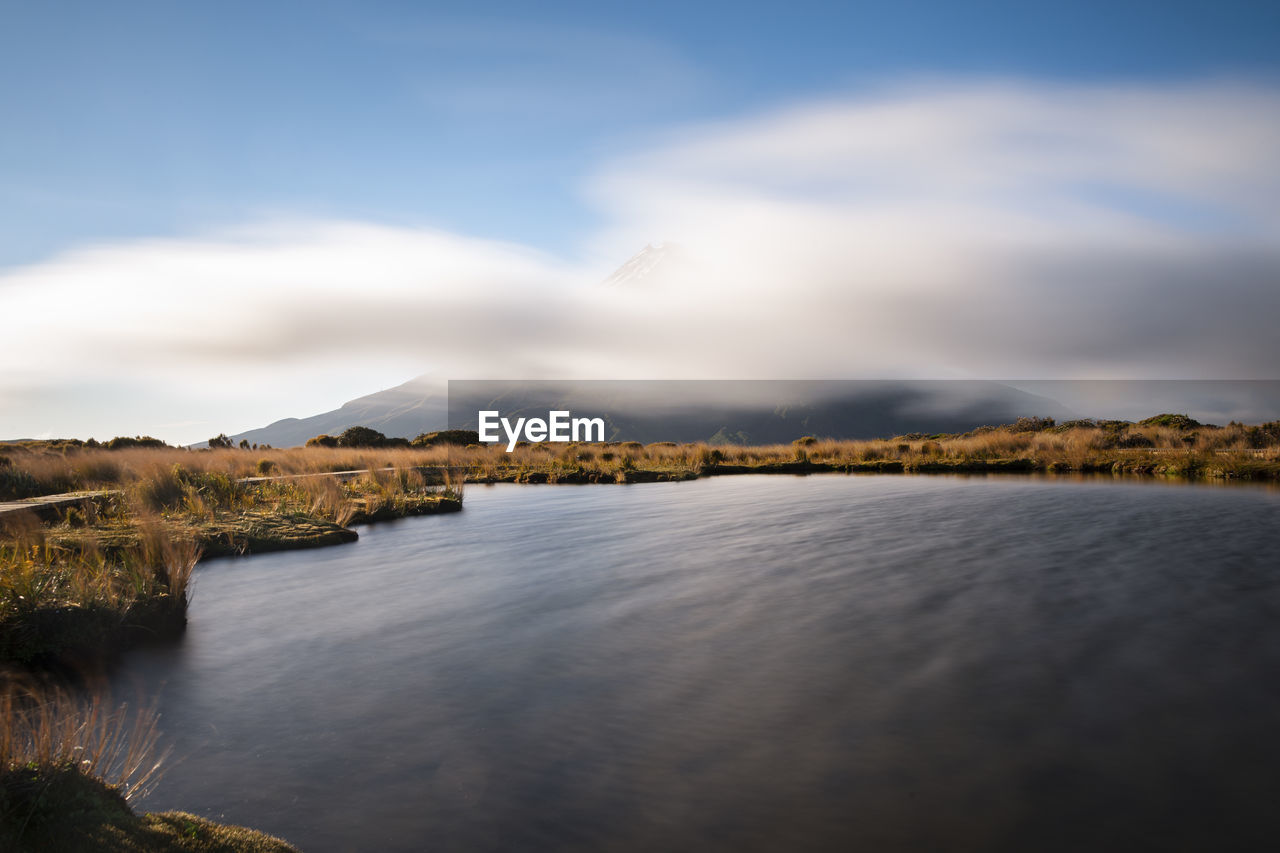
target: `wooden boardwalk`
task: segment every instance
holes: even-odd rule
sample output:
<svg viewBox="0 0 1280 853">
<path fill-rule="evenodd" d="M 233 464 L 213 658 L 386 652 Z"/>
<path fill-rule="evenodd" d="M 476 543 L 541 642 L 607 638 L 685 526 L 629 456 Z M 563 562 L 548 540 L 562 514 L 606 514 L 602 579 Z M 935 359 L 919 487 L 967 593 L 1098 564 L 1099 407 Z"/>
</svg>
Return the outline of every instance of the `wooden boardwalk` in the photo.
<svg viewBox="0 0 1280 853">
<path fill-rule="evenodd" d="M 29 512 L 42 517 L 58 509 L 79 504 L 120 493 L 120 490 L 98 490 L 36 497 L 0 503 L 0 516 L 24 512 Z"/>
<path fill-rule="evenodd" d="M 42 518 L 58 509 L 81 504 L 93 500 L 122 493 L 121 489 L 108 489 L 106 490 L 85 491 L 36 497 L 0 503 L 0 517 L 10 514 L 25 512 L 31 512 Z M 351 479 L 370 472 L 368 469 L 330 472 L 251 477 L 242 479 L 237 482 L 251 484 L 275 481 L 325 477 L 332 477 L 339 480 Z M 397 470 L 393 468 L 384 468 L 377 471 L 389 472 Z M 435 469 L 439 466 L 425 466 L 419 470 Z"/>
</svg>

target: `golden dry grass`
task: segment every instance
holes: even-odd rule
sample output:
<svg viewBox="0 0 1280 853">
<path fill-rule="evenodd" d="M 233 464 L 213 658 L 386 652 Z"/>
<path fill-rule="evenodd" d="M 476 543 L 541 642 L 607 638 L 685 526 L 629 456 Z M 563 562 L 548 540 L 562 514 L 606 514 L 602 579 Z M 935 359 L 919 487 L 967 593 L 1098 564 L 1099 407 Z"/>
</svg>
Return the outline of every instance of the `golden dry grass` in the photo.
<svg viewBox="0 0 1280 853">
<path fill-rule="evenodd" d="M 177 448 L 107 450 L 69 447 L 5 446 L 10 469 L 30 476 L 47 494 L 73 489 L 125 488 L 137 505 L 160 510 L 180 509 L 194 515 L 209 514 L 211 503 L 221 506 L 285 499 L 305 500 L 310 510 L 343 523 L 353 495 L 373 505 L 397 493 L 412 492 L 424 483 L 460 485 L 463 479 L 517 479 L 525 472 L 542 472 L 551 478 L 585 470 L 622 478 L 631 470 L 701 473 L 732 466 L 757 467 L 799 462 L 840 467 L 882 462 L 901 462 L 906 469 L 1019 458 L 1037 466 L 1083 469 L 1109 462 L 1189 455 L 1200 460 L 1200 468 L 1217 469 L 1280 461 L 1280 447 L 1265 430 L 1261 448 L 1258 429 L 1236 424 L 1183 430 L 1166 426 L 1113 423 L 1105 426 L 1081 425 L 1029 431 L 992 427 L 957 436 L 914 436 L 855 441 L 817 439 L 795 444 L 756 446 L 657 443 L 559 444 L 521 445 L 508 454 L 502 446 L 402 448 L 326 448 L 184 450 Z M 276 477 L 299 477 L 275 492 L 247 489 L 238 481 L 261 476 L 264 470 Z M 361 470 L 375 471 L 345 486 L 327 478 L 298 476 Z"/>
<path fill-rule="evenodd" d="M 161 747 L 158 716 L 152 704 L 131 711 L 127 703 L 116 703 L 104 692 L 79 693 L 7 674 L 0 688 L 0 773 L 6 774 L 25 769 L 69 767 L 100 779 L 118 790 L 127 801 L 139 797 L 153 786 L 170 751 Z"/>
</svg>

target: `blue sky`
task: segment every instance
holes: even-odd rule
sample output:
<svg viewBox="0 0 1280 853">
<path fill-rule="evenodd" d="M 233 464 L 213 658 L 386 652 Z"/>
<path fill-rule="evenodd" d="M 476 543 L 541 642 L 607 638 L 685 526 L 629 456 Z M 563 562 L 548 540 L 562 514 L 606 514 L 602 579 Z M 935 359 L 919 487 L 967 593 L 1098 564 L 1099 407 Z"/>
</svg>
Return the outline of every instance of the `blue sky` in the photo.
<svg viewBox="0 0 1280 853">
<path fill-rule="evenodd" d="M 679 3 L 0 3 L 0 316 L 17 319 L 0 343 L 0 438 L 150 433 L 184 443 L 316 412 L 427 372 L 439 377 L 758 378 L 1268 378 L 1280 361 L 1269 320 L 1280 313 L 1280 3 Z M 599 281 L 648 242 L 673 241 L 687 250 L 643 295 L 601 292 Z M 791 333 L 776 321 L 789 310 L 805 318 Z"/>
<path fill-rule="evenodd" d="M 0 95 L 7 131 L 0 134 L 0 267 L 29 263 L 84 242 L 178 234 L 272 214 L 305 215 L 436 226 L 573 253 L 599 217 L 581 191 L 581 181 L 599 161 L 687 122 L 740 115 L 795 100 L 845 93 L 908 75 L 1027 76 L 1049 80 L 1121 80 L 1273 75 L 1280 64 L 1280 4 L 1254 3 L 973 2 L 789 3 L 175 3 L 4 3 L 0 29 Z"/>
</svg>

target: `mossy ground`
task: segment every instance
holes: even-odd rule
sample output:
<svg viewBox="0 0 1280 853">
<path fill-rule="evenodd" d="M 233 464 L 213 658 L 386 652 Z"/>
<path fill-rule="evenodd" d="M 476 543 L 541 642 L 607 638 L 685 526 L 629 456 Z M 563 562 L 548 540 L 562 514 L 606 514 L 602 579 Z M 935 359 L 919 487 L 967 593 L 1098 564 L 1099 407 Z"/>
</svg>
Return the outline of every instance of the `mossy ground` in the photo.
<svg viewBox="0 0 1280 853">
<path fill-rule="evenodd" d="M 258 509 L 233 511 L 218 510 L 201 517 L 177 515 L 161 518 L 158 522 L 168 536 L 191 539 L 201 547 L 205 557 L 245 554 L 325 546 L 355 541 L 359 534 L 334 522 L 300 511 Z M 50 526 L 47 535 L 56 544 L 67 548 L 89 544 L 106 552 L 118 552 L 137 547 L 143 537 L 139 527 L 128 518 L 106 518 L 92 525 L 76 526 L 64 522 Z"/>
<path fill-rule="evenodd" d="M 462 499 L 454 495 L 446 495 L 438 494 L 409 494 L 399 495 L 389 500 L 378 498 L 359 498 L 355 500 L 356 511 L 348 523 L 353 524 L 361 524 L 407 517 L 454 512 L 462 510 Z"/>
<path fill-rule="evenodd" d="M 0 849 L 14 853 L 73 853 L 77 851 L 118 851 L 132 853 L 296 853 L 296 849 L 280 839 L 243 827 L 223 825 L 183 812 L 136 815 L 117 790 L 71 766 L 36 766 L 0 771 Z"/>
<path fill-rule="evenodd" d="M 200 546 L 205 557 L 261 553 L 329 546 L 358 540 L 358 533 L 348 526 L 400 518 L 460 511 L 463 503 L 459 497 L 437 493 L 403 493 L 389 498 L 378 496 L 352 497 L 344 525 L 298 508 L 280 507 L 234 510 L 213 510 L 200 517 L 178 514 L 160 519 L 159 523 L 169 537 L 191 539 Z M 88 544 L 108 552 L 122 551 L 139 546 L 142 535 L 137 525 L 126 518 L 113 518 L 86 526 L 77 526 L 62 522 L 48 528 L 49 539 L 62 546 L 73 547 Z"/>
</svg>

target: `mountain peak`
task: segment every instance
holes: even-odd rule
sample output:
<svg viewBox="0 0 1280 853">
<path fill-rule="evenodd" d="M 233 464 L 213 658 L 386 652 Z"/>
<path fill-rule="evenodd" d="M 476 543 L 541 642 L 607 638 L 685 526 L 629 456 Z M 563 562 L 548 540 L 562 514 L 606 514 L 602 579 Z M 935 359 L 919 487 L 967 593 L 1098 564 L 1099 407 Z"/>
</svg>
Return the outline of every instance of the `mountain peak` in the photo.
<svg viewBox="0 0 1280 853">
<path fill-rule="evenodd" d="M 679 251 L 673 244 L 660 242 L 656 244 L 650 243 L 623 264 L 611 275 L 602 281 L 602 285 L 610 287 L 635 285 L 653 276 L 656 270 Z"/>
</svg>

